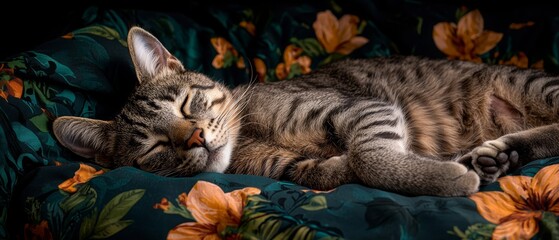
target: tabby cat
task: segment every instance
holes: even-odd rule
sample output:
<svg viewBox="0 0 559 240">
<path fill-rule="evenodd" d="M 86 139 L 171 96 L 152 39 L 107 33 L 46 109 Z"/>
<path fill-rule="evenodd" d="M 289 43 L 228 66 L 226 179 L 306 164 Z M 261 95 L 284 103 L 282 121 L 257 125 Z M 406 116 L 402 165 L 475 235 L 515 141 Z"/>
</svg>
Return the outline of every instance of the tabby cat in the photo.
<svg viewBox="0 0 559 240">
<path fill-rule="evenodd" d="M 559 155 L 559 77 L 540 71 L 456 61 L 427 59 L 411 56 L 338 61 L 299 78 L 275 83 L 240 86 L 232 90 L 200 73 L 189 71 L 152 35 L 139 27 L 132 27 L 128 36 L 129 48 L 140 84 L 120 113 L 112 120 L 108 121 L 66 116 L 57 118 L 53 124 L 54 134 L 63 146 L 106 167 L 132 166 L 165 176 L 188 176 L 205 171 L 260 175 L 282 180 L 287 180 L 316 189 L 330 189 L 346 183 L 358 183 L 377 188 L 409 195 L 463 196 L 476 192 L 480 184 L 492 182 L 499 176 L 532 160 Z"/>
</svg>

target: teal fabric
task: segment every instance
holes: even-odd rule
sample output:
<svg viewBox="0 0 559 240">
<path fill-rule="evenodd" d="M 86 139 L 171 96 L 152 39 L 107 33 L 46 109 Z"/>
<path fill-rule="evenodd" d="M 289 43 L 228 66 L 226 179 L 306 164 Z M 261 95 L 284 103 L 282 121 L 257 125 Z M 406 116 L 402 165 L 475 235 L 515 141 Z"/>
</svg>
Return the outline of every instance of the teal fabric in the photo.
<svg viewBox="0 0 559 240">
<path fill-rule="evenodd" d="M 259 189 L 260 193 L 246 197 L 242 216 L 236 224 L 223 229 L 217 234 L 225 238 L 269 239 L 273 237 L 295 239 L 363 239 L 488 239 L 499 224 L 490 222 L 479 212 L 475 202 L 466 197 L 442 198 L 425 196 L 411 197 L 353 184 L 344 185 L 329 192 L 318 192 L 287 182 L 281 182 L 257 176 L 204 173 L 188 178 L 165 178 L 128 167 L 111 170 L 103 169 L 88 181 L 75 185 L 76 193 L 69 193 L 58 186 L 73 178 L 81 163 L 101 169 L 63 148 L 53 137 L 50 127 L 52 117 L 70 115 L 103 119 L 110 119 L 122 105 L 133 88 L 136 80 L 126 44 L 126 35 L 130 26 L 140 26 L 151 32 L 190 69 L 202 72 L 231 87 L 254 81 L 269 82 L 289 79 L 341 58 L 363 58 L 398 54 L 430 56 L 436 58 L 448 57 L 445 51 L 438 48 L 433 37 L 434 25 L 443 22 L 456 24 L 469 13 L 477 9 L 484 20 L 484 30 L 502 34 L 500 41 L 485 44 L 487 51 L 473 56 L 480 61 L 493 64 L 511 64 L 557 71 L 559 67 L 559 14 L 544 6 L 527 5 L 512 11 L 506 11 L 474 1 L 469 5 L 454 3 L 439 4 L 417 1 L 312 1 L 300 3 L 276 3 L 253 5 L 234 3 L 207 4 L 192 1 L 189 8 L 173 11 L 89 8 L 83 15 L 83 27 L 39 46 L 0 61 L 0 238 L 59 239 L 111 238 L 116 239 L 164 239 L 172 230 L 184 228 L 186 222 L 196 222 L 195 214 L 181 203 L 181 194 L 192 194 L 194 185 L 202 181 L 213 183 L 226 193 L 250 187 Z M 326 44 L 320 40 L 313 25 L 327 9 L 339 23 L 345 18 L 357 17 L 345 23 L 355 24 L 354 40 L 364 44 L 346 45 Z M 559 202 L 552 202 L 552 207 L 541 209 L 545 214 L 534 218 L 539 227 L 534 238 L 558 237 L 558 219 L 552 209 Z M 559 157 L 534 162 L 512 174 L 533 177 L 544 167 L 559 164 Z M 499 182 L 482 188 L 486 192 L 500 191 Z M 221 49 L 215 47 L 215 41 L 220 41 Z"/>
</svg>

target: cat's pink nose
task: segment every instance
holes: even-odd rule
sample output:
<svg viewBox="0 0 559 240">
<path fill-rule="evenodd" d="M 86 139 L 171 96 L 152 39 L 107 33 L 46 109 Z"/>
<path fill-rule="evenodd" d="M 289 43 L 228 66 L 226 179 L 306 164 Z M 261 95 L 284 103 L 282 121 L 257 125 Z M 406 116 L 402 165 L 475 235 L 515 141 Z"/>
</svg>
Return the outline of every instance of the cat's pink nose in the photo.
<svg viewBox="0 0 559 240">
<path fill-rule="evenodd" d="M 204 146 L 205 138 L 204 140 L 203 130 L 198 128 L 197 128 L 192 134 L 190 138 L 187 141 L 187 147 L 190 149 L 196 147 L 200 147 Z"/>
</svg>

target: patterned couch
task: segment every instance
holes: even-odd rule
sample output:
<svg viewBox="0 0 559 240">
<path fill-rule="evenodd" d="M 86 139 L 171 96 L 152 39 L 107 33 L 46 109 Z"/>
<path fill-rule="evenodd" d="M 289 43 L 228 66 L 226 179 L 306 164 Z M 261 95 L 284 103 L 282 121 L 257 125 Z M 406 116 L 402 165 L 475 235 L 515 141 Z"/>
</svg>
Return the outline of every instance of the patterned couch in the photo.
<svg viewBox="0 0 559 240">
<path fill-rule="evenodd" d="M 73 154 L 60 146 L 52 135 L 50 124 L 53 117 L 67 115 L 108 119 L 121 107 L 136 81 L 126 43 L 126 33 L 131 26 L 141 26 L 152 33 L 190 69 L 202 72 L 232 87 L 252 81 L 268 82 L 285 80 L 309 72 L 326 63 L 349 57 L 368 57 L 398 54 L 457 59 L 494 64 L 510 64 L 525 68 L 541 68 L 555 72 L 559 69 L 559 13 L 554 5 L 489 5 L 479 1 L 450 1 L 443 3 L 423 1 L 354 0 L 346 1 L 328 1 L 288 2 L 253 5 L 241 2 L 212 4 L 199 1 L 187 3 L 187 7 L 170 11 L 152 11 L 144 9 L 116 9 L 92 7 L 83 12 L 83 26 L 36 47 L 0 60 L 0 239 L 198 239 L 470 239 L 559 239 L 559 157 L 538 160 L 483 188 L 473 196 L 446 198 L 426 196 L 411 197 L 354 184 L 344 185 L 330 191 L 317 191 L 294 184 L 257 176 L 205 173 L 183 178 L 165 178 L 130 167 L 104 169 Z"/>
</svg>

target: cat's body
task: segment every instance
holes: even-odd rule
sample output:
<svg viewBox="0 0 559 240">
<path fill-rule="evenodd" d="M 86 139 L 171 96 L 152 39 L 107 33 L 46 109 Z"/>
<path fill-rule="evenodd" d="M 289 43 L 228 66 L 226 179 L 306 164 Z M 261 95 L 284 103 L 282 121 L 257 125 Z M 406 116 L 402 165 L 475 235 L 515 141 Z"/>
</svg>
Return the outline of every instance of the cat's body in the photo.
<svg viewBox="0 0 559 240">
<path fill-rule="evenodd" d="M 164 175 L 189 175 L 203 171 L 212 171 L 259 175 L 292 181 L 316 189 L 329 189 L 347 183 L 360 183 L 373 187 L 408 194 L 422 194 L 448 196 L 466 195 L 477 191 L 480 181 L 490 182 L 511 169 L 534 159 L 559 155 L 559 114 L 559 78 L 539 71 L 444 60 L 432 60 L 414 57 L 398 57 L 340 61 L 293 80 L 237 87 L 232 92 L 200 74 L 189 72 L 151 35 L 138 28 L 132 28 L 129 37 L 130 50 L 141 84 L 121 113 L 112 121 L 87 120 L 74 117 L 61 117 L 54 124 L 55 134 L 62 144 L 82 156 L 96 158 L 97 162 L 112 167 L 132 165 Z"/>
<path fill-rule="evenodd" d="M 431 193 L 456 191 L 466 193 L 473 189 L 475 179 L 454 163 L 441 161 L 468 161 L 468 156 L 459 158 L 487 141 L 497 139 L 503 135 L 557 122 L 559 105 L 559 78 L 537 71 L 501 66 L 491 66 L 460 61 L 434 60 L 415 57 L 391 57 L 385 58 L 340 61 L 297 79 L 269 84 L 252 86 L 250 90 L 252 94 L 242 115 L 246 115 L 234 156 L 230 171 L 236 173 L 247 173 L 294 180 L 298 183 L 320 189 L 328 189 L 352 180 L 397 191 Z M 557 147 L 543 144 L 539 152 L 530 152 L 518 147 L 502 149 L 508 155 L 513 149 L 525 160 L 557 154 Z M 482 164 L 474 163 L 484 182 L 490 182 L 508 170 L 508 166 L 496 166 L 499 173 L 484 172 Z M 558 144 L 559 136 L 549 136 L 548 140 Z M 528 148 L 530 143 L 521 143 Z M 242 87 L 234 90 L 242 92 Z M 554 124 L 551 129 L 558 130 Z"/>
</svg>

